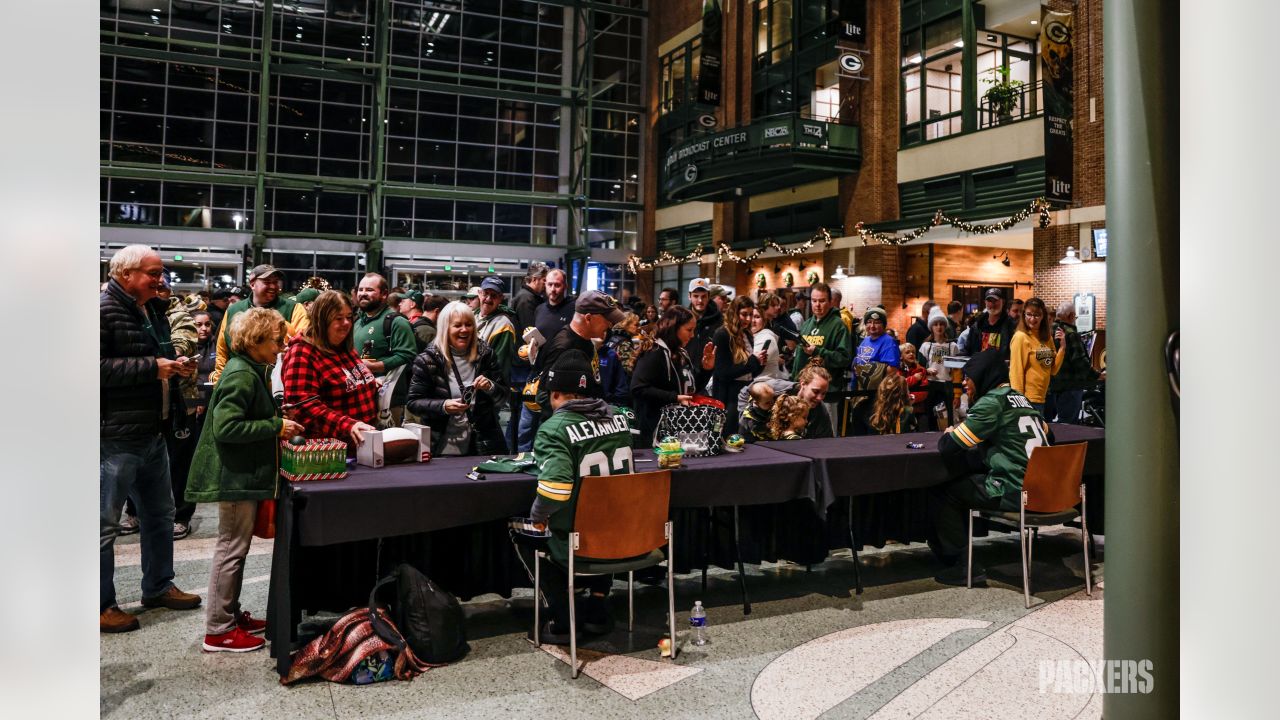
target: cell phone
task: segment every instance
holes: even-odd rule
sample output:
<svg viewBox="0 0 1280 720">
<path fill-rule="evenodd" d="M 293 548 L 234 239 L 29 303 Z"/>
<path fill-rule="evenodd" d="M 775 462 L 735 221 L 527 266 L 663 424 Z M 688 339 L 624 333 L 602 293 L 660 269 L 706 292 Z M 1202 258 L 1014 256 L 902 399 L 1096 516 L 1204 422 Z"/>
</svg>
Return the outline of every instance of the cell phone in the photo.
<svg viewBox="0 0 1280 720">
<path fill-rule="evenodd" d="M 186 359 L 187 363 L 196 362 L 203 356 L 199 353 L 187 357 Z"/>
<path fill-rule="evenodd" d="M 763 345 L 762 350 L 767 353 L 770 348 L 772 340 L 771 338 L 768 338 Z"/>
</svg>

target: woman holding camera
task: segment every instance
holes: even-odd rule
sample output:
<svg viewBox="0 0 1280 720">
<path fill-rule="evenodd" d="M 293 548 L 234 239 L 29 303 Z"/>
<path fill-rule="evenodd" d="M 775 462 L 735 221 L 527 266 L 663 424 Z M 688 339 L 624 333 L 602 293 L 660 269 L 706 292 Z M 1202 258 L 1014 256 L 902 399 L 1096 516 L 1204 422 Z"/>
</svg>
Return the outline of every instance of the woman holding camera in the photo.
<svg viewBox="0 0 1280 720">
<path fill-rule="evenodd" d="M 507 453 L 507 443 L 498 421 L 498 409 L 508 401 L 509 389 L 493 379 L 502 377 L 496 356 L 490 347 L 477 337 L 474 312 L 465 303 L 454 301 L 445 306 L 437 318 L 437 334 L 432 343 L 414 359 L 406 408 L 432 428 L 432 455 L 486 455 Z"/>
</svg>

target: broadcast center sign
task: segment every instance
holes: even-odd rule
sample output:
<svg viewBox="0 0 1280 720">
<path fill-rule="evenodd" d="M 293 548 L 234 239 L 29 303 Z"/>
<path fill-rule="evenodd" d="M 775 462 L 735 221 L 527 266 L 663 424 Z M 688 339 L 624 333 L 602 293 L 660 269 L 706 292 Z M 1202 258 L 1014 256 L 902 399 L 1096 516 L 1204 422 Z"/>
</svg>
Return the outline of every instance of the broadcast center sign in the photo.
<svg viewBox="0 0 1280 720">
<path fill-rule="evenodd" d="M 830 130 L 826 122 L 788 116 L 779 118 L 759 121 L 748 126 L 692 138 L 672 148 L 663 158 L 663 191 L 668 194 L 686 187 L 700 179 L 709 177 L 709 165 L 718 159 L 746 155 L 766 153 L 774 149 L 787 148 L 827 149 Z"/>
</svg>

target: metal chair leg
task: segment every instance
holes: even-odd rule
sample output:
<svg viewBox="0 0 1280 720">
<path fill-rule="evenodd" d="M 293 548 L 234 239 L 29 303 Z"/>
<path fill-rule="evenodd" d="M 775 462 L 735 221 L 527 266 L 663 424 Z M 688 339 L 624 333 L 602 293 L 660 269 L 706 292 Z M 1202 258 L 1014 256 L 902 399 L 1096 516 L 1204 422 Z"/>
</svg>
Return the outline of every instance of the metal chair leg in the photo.
<svg viewBox="0 0 1280 720">
<path fill-rule="evenodd" d="M 576 655 L 576 592 L 574 582 L 574 551 L 572 547 L 572 543 L 569 555 L 568 582 L 568 599 L 569 605 L 570 645 L 571 677 L 575 679 L 580 675 Z"/>
<path fill-rule="evenodd" d="M 975 512 L 971 509 L 969 511 L 968 526 L 967 549 L 967 577 L 966 588 L 972 589 L 973 550 L 973 529 Z"/>
<path fill-rule="evenodd" d="M 1093 539 L 1091 534 L 1088 531 L 1085 513 L 1087 509 L 1085 497 L 1084 485 L 1082 483 L 1081 490 L 1082 509 L 1081 516 L 1081 528 L 1084 559 L 1084 567 L 1086 583 L 1086 595 L 1091 597 L 1092 593 L 1092 587 L 1090 551 Z"/>
<path fill-rule="evenodd" d="M 1025 526 L 1025 508 L 1020 508 L 1020 523 L 1019 528 L 1021 547 L 1021 554 L 1023 577 L 1025 608 L 1029 609 L 1031 606 L 1031 598 L 1029 588 L 1029 566 L 1028 557 L 1029 533 Z"/>
<path fill-rule="evenodd" d="M 671 651 L 671 661 L 675 660 L 678 654 L 678 646 L 675 622 L 674 585 L 673 561 L 674 555 L 674 536 L 673 525 L 669 520 L 668 525 L 668 557 L 667 564 L 668 600 L 669 604 L 668 617 Z"/>
<path fill-rule="evenodd" d="M 628 632 L 633 632 L 634 628 L 634 571 L 628 571 Z"/>
<path fill-rule="evenodd" d="M 542 603 L 539 600 L 541 594 L 540 585 L 540 562 L 542 555 L 542 551 L 536 550 L 534 552 L 535 565 L 534 574 L 535 596 L 534 601 L 535 607 L 534 620 L 533 643 L 536 647 L 540 647 L 540 612 Z"/>
<path fill-rule="evenodd" d="M 853 522 L 853 496 L 849 496 L 848 501 L 848 530 L 850 542 L 850 547 L 854 564 L 855 584 L 855 594 L 859 595 L 863 593 L 863 586 L 860 575 L 860 561 L 857 549 L 858 545 L 855 534 Z"/>
<path fill-rule="evenodd" d="M 1028 536 L 1028 544 L 1027 559 L 1029 568 L 1033 564 L 1034 560 L 1033 561 L 1034 540 L 1038 538 L 1038 528 L 1033 527 L 1029 529 Z"/>
</svg>

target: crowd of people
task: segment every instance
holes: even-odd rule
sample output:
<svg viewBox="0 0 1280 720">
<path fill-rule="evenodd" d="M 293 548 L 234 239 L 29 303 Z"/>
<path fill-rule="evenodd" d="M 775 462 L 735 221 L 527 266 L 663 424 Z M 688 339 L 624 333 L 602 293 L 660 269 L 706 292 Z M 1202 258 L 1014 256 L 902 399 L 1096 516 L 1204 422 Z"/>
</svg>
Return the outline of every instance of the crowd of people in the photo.
<svg viewBox="0 0 1280 720">
<path fill-rule="evenodd" d="M 139 244 L 116 252 L 101 297 L 101 631 L 137 630 L 138 619 L 115 605 L 113 544 L 118 534 L 141 532 L 143 606 L 192 609 L 202 600 L 173 586 L 173 542 L 187 536 L 196 502 L 219 503 L 217 542 L 209 586 L 204 650 L 244 652 L 261 648 L 264 623 L 240 607 L 238 596 L 258 503 L 275 497 L 278 443 L 296 438 L 338 438 L 353 456 L 369 432 L 416 422 L 430 427 L 432 455 L 498 455 L 535 450 L 541 470 L 562 458 L 544 458 L 567 419 L 558 416 L 565 407 L 575 422 L 603 422 L 625 407 L 627 446 L 652 447 L 664 408 L 712 397 L 725 407 L 724 436 L 739 434 L 748 442 L 892 433 L 965 427 L 967 409 L 955 403 L 948 357 L 998 355 L 1007 385 L 1039 416 L 1073 423 L 1079 416 L 1082 390 L 1098 379 L 1082 346 L 1069 301 L 1050 319 L 1042 299 L 1018 300 L 1016 316 L 998 287 L 985 292 L 985 310 L 966 320 L 959 302 L 944 309 L 928 301 L 902 341 L 887 327 L 888 313 L 876 305 L 857 318 L 836 290 L 819 281 L 791 302 L 771 292 L 754 299 L 701 277 L 688 282 L 684 304 L 675 288 L 662 288 L 652 305 L 634 296 L 623 302 L 595 289 L 571 298 L 565 271 L 534 262 L 513 295 L 502 278 L 491 275 L 459 300 L 391 287 L 382 275 L 368 272 L 353 293 L 308 287 L 289 297 L 282 292 L 283 273 L 268 264 L 252 268 L 243 298 L 226 291 L 180 299 L 169 290 L 159 254 Z M 545 520 L 576 481 L 541 478 L 534 516 Z M 849 403 L 828 404 L 832 391 Z M 982 437 L 971 429 L 960 441 Z"/>
</svg>

